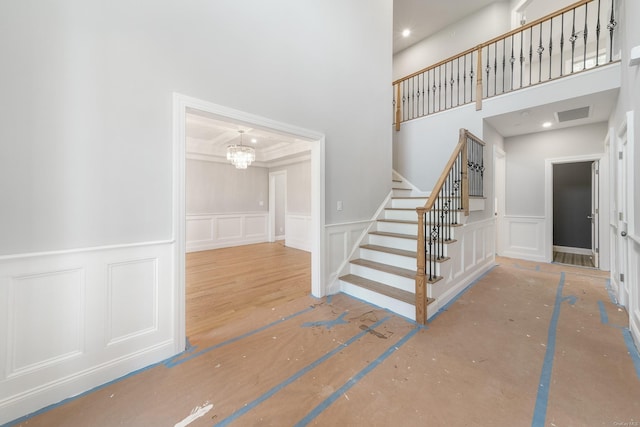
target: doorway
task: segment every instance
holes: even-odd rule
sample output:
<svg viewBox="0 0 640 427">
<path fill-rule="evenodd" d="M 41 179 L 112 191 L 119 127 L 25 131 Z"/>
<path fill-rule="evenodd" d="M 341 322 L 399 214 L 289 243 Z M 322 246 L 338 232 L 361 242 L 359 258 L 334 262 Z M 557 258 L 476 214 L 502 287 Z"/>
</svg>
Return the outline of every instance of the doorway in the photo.
<svg viewBox="0 0 640 427">
<path fill-rule="evenodd" d="M 323 297 L 327 293 L 322 283 L 322 265 L 321 261 L 322 245 L 322 230 L 324 222 L 324 148 L 325 138 L 323 134 L 317 132 L 215 104 L 180 94 L 173 93 L 173 143 L 174 149 L 173 204 L 173 228 L 172 233 L 175 244 L 174 259 L 174 274 L 176 290 L 174 297 L 174 323 L 175 349 L 176 353 L 184 350 L 186 343 L 185 271 L 186 235 L 185 185 L 186 179 L 186 116 L 188 109 L 198 110 L 252 126 L 259 127 L 294 136 L 302 141 L 308 141 L 311 145 L 311 223 L 310 227 L 311 255 L 311 294 L 316 297 Z"/>
<path fill-rule="evenodd" d="M 554 252 L 568 253 L 566 260 L 571 262 L 571 258 L 577 259 L 576 264 L 580 263 L 584 264 L 593 260 L 593 268 L 599 268 L 603 265 L 602 258 L 603 254 L 600 250 L 604 225 L 608 225 L 609 216 L 605 205 L 603 213 L 603 201 L 600 197 L 601 189 L 608 181 L 604 181 L 599 171 L 603 156 L 593 155 L 578 156 L 549 159 L 545 159 L 545 239 L 547 243 L 545 247 L 545 262 L 554 262 Z M 554 182 L 564 176 L 566 182 L 572 178 L 566 176 L 574 167 L 561 165 L 582 164 L 574 168 L 582 168 L 582 173 L 580 181 L 580 187 L 571 189 L 571 182 L 564 183 L 570 189 L 557 197 Z M 554 215 L 559 209 L 571 223 L 567 225 Z M 578 197 L 583 198 L 581 211 L 574 210 L 573 204 Z M 571 240 L 555 240 L 558 234 L 565 237 L 568 235 Z M 558 177 L 553 176 L 559 173 Z"/>
<path fill-rule="evenodd" d="M 553 164 L 553 262 L 595 268 L 597 264 L 597 254 L 599 250 L 597 243 L 597 217 L 598 170 L 597 161 L 583 162 L 559 163 Z"/>
<path fill-rule="evenodd" d="M 274 242 L 277 240 L 285 240 L 286 234 L 286 217 L 287 195 L 287 173 L 285 169 L 284 171 L 273 172 L 269 173 L 269 242 Z"/>
</svg>

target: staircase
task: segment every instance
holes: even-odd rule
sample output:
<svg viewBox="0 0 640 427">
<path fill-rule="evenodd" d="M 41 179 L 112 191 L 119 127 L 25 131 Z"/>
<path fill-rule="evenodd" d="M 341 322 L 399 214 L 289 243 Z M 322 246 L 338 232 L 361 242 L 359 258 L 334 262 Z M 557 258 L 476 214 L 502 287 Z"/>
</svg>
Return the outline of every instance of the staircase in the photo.
<svg viewBox="0 0 640 427">
<path fill-rule="evenodd" d="M 417 192 L 400 179 L 394 179 L 392 197 L 356 252 L 355 257 L 349 262 L 349 272 L 339 278 L 341 291 L 379 306 L 416 321 L 415 295 L 418 222 L 416 208 L 424 206 L 429 195 Z M 445 291 L 451 275 L 451 265 L 450 254 L 456 251 L 458 245 L 454 235 L 446 242 L 444 256 L 437 260 L 435 273 L 432 278 L 427 278 L 427 319 L 435 314 L 438 304 L 431 304 Z M 457 226 L 453 228 L 453 234 L 462 227 L 466 218 L 463 212 L 454 212 L 457 217 Z"/>
</svg>

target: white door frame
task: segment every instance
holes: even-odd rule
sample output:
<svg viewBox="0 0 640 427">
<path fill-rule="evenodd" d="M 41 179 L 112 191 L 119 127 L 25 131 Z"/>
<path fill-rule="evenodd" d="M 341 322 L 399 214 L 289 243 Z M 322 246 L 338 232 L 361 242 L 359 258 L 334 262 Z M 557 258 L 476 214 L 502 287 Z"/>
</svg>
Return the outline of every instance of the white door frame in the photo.
<svg viewBox="0 0 640 427">
<path fill-rule="evenodd" d="M 276 216 L 276 189 L 277 187 L 276 182 L 277 176 L 281 175 L 285 175 L 285 184 L 287 174 L 286 170 L 281 170 L 283 171 L 271 172 L 269 174 L 269 217 L 268 238 L 269 242 L 276 242 L 277 231 L 275 230 Z M 286 221 L 287 207 L 287 198 L 286 183 L 285 185 L 284 193 L 285 205 L 285 219 Z M 286 228 L 285 230 L 285 236 L 286 234 Z"/>
<path fill-rule="evenodd" d="M 495 200 L 494 201 L 494 213 L 496 221 L 496 253 L 501 256 L 505 248 L 505 243 L 504 239 L 505 233 L 505 223 L 504 219 L 506 206 L 505 200 L 506 190 L 506 154 L 504 150 L 494 145 L 493 150 L 494 159 L 493 163 L 494 167 L 494 187 L 493 192 Z M 498 163 L 502 164 L 501 168 L 497 168 Z"/>
<path fill-rule="evenodd" d="M 172 239 L 175 245 L 174 258 L 174 323 L 175 353 L 183 351 L 186 345 L 185 282 L 186 223 L 186 114 L 188 107 L 256 126 L 293 135 L 297 138 L 311 142 L 311 292 L 314 297 L 321 297 L 327 294 L 323 278 L 323 261 L 321 256 L 324 246 L 324 235 L 323 231 L 325 222 L 324 208 L 325 196 L 324 180 L 325 160 L 325 136 L 321 133 L 219 105 L 177 93 L 173 93 L 173 197 L 172 201 L 173 215 Z"/>
<path fill-rule="evenodd" d="M 545 240 L 546 244 L 544 250 L 545 262 L 553 262 L 553 164 L 599 161 L 602 164 L 601 160 L 606 159 L 605 154 L 591 154 L 589 155 L 584 155 L 545 159 L 545 217 L 544 221 L 545 233 Z M 608 229 L 609 215 L 604 212 L 608 212 L 608 206 L 602 207 L 602 200 L 600 200 L 599 212 L 601 212 L 599 220 L 599 227 L 601 234 L 603 229 Z M 600 190 L 607 185 L 600 176 Z M 604 256 L 608 257 L 608 254 L 603 254 L 602 246 L 600 249 L 600 257 Z M 599 241 L 603 241 L 601 235 Z"/>
</svg>

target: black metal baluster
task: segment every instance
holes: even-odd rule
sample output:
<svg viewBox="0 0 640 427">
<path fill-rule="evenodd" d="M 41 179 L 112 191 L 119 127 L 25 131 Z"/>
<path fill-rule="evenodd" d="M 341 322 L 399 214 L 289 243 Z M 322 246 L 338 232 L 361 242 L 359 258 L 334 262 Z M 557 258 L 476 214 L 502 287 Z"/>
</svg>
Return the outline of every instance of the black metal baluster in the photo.
<svg viewBox="0 0 640 427">
<path fill-rule="evenodd" d="M 424 91 L 425 85 L 424 81 L 425 73 L 421 73 L 422 77 L 422 114 L 423 116 L 429 114 L 425 112 L 425 89 Z"/>
<path fill-rule="evenodd" d="M 563 58 L 564 48 L 563 50 L 564 44 L 564 12 L 561 17 L 561 27 L 560 48 L 560 76 L 563 76 Z"/>
<path fill-rule="evenodd" d="M 575 32 L 575 7 L 573 10 L 573 18 L 572 31 L 570 39 L 569 39 L 571 43 L 571 73 L 575 72 L 574 71 L 574 61 L 575 43 L 578 37 L 577 36 Z"/>
<path fill-rule="evenodd" d="M 609 62 L 613 62 L 613 33 L 617 24 L 615 20 L 614 13 L 614 1 L 616 0 L 612 0 L 611 7 L 611 12 L 609 24 L 607 26 L 608 31 L 609 29 L 610 37 L 610 53 Z"/>
<path fill-rule="evenodd" d="M 473 97 L 474 93 L 473 79 L 475 74 L 474 73 L 473 62 L 474 64 L 473 57 L 473 51 L 470 55 L 470 60 L 471 66 L 469 76 L 470 74 L 470 101 L 472 102 L 474 101 Z M 479 72 L 481 72 L 480 69 Z"/>
<path fill-rule="evenodd" d="M 539 82 L 541 82 L 542 59 L 542 55 L 544 51 L 544 48 L 542 44 L 542 23 L 540 23 L 539 28 L 539 45 L 537 51 L 539 58 Z"/>
<path fill-rule="evenodd" d="M 532 69 L 533 65 L 532 61 L 533 53 L 532 45 L 533 33 L 533 27 L 530 27 L 530 40 L 529 59 L 529 85 L 533 84 L 532 83 Z"/>
<path fill-rule="evenodd" d="M 457 60 L 457 105 L 460 105 L 460 66 L 459 61 L 460 63 L 460 57 L 458 57 Z"/>
<path fill-rule="evenodd" d="M 550 27 L 549 48 L 549 81 L 552 77 L 552 60 L 553 40 L 553 19 L 551 19 L 550 22 Z"/>
<path fill-rule="evenodd" d="M 426 112 L 427 116 L 429 114 L 429 110 L 430 102 L 429 103 L 430 95 L 430 74 L 428 69 L 426 73 L 427 75 L 427 82 L 426 86 L 427 98 L 427 108 Z"/>
<path fill-rule="evenodd" d="M 452 59 L 450 68 L 451 70 L 450 82 L 451 94 L 450 100 L 451 107 L 453 107 L 454 91 L 454 83 L 455 83 L 453 71 L 454 65 L 453 61 Z"/>
<path fill-rule="evenodd" d="M 585 3 L 585 20 L 583 34 L 584 49 L 583 56 L 583 70 L 586 70 L 587 66 L 586 64 L 587 54 L 587 48 L 588 28 L 587 24 L 588 14 L 588 3 Z M 597 50 L 596 52 L 596 58 L 597 56 Z"/>
<path fill-rule="evenodd" d="M 503 39 L 503 46 L 502 67 L 502 84 L 503 82 L 502 90 L 502 94 L 506 92 L 505 84 L 506 85 L 505 81 L 506 73 L 506 39 Z"/>
<path fill-rule="evenodd" d="M 402 96 L 402 104 L 403 118 L 405 118 L 407 117 L 406 108 L 406 90 L 407 82 L 406 80 L 402 82 L 403 87 Z"/>
<path fill-rule="evenodd" d="M 497 46 L 498 42 L 497 41 L 494 45 L 494 96 L 497 95 Z"/>
<path fill-rule="evenodd" d="M 467 76 L 466 69 L 466 56 L 468 55 L 464 55 L 463 59 L 464 63 L 463 74 L 463 103 L 466 104 L 466 80 Z"/>
<path fill-rule="evenodd" d="M 438 111 L 442 111 L 442 68 L 440 65 L 438 68 Z"/>
<path fill-rule="evenodd" d="M 520 47 L 520 88 L 524 87 L 523 86 L 523 65 L 525 60 L 523 52 L 523 33 L 521 30 L 520 35 L 520 42 L 521 40 Z"/>
<path fill-rule="evenodd" d="M 601 0 L 598 0 L 597 16 L 596 33 L 596 61 L 595 66 L 598 67 L 599 65 L 599 42 L 601 26 L 600 22 L 601 6 Z"/>
<path fill-rule="evenodd" d="M 433 71 L 433 84 L 432 89 L 433 95 L 432 99 L 433 107 L 433 111 L 434 113 L 436 112 L 435 105 L 436 91 L 436 87 L 435 80 L 436 82 L 435 74 L 436 70 L 434 68 Z"/>
<path fill-rule="evenodd" d="M 486 84 L 485 82 L 486 90 L 486 96 L 488 99 L 489 95 L 489 87 L 490 63 L 490 48 L 491 47 L 487 46 L 486 67 L 485 66 L 486 76 Z"/>
</svg>

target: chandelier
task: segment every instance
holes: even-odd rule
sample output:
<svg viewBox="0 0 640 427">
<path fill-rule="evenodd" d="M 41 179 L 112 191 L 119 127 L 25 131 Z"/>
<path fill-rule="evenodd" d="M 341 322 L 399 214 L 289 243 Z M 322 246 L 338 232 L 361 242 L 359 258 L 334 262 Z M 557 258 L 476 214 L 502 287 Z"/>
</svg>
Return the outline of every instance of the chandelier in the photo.
<svg viewBox="0 0 640 427">
<path fill-rule="evenodd" d="M 246 169 L 255 159 L 255 152 L 254 148 L 248 146 L 244 146 L 242 143 L 243 130 L 239 130 L 240 136 L 240 144 L 235 144 L 227 146 L 227 159 L 238 169 Z"/>
</svg>

